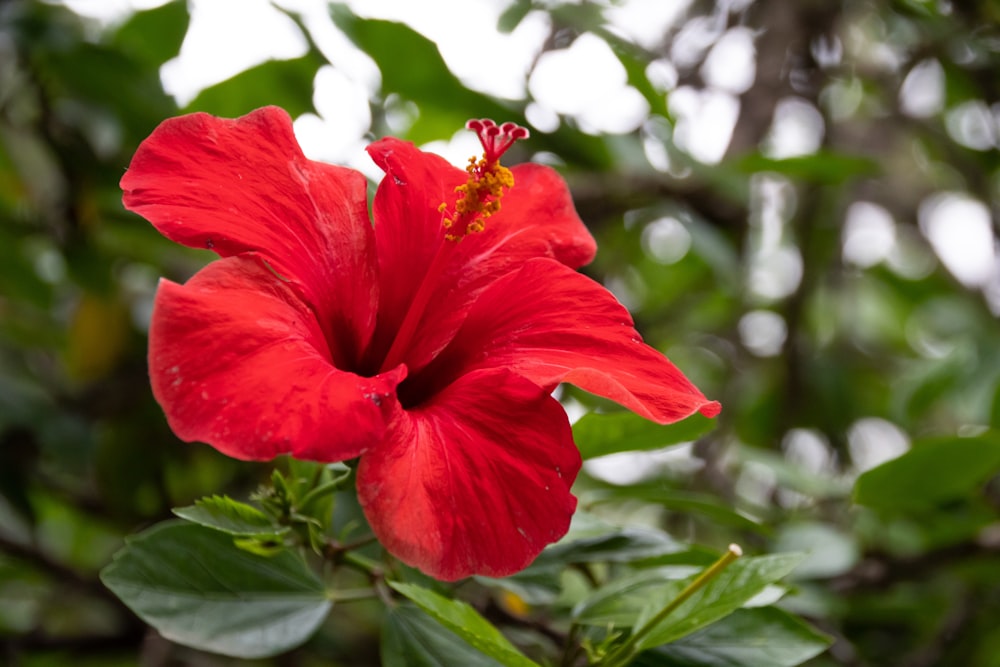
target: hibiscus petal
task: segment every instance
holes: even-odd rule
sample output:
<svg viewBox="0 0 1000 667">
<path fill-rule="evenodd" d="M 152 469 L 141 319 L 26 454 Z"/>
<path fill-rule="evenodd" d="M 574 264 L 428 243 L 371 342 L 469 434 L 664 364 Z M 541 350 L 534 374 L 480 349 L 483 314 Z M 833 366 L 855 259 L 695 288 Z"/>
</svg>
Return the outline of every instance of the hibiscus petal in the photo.
<svg viewBox="0 0 1000 667">
<path fill-rule="evenodd" d="M 717 402 L 708 400 L 664 355 L 642 342 L 627 311 L 602 285 L 556 262 L 538 258 L 493 283 L 476 301 L 453 343 L 436 362 L 407 383 L 426 393 L 465 373 L 484 368 L 507 368 L 543 387 L 552 388 L 560 382 L 570 382 L 587 391 L 615 401 L 642 416 L 662 424 L 686 418 L 696 411 L 713 418 L 721 409 Z"/>
<path fill-rule="evenodd" d="M 418 410 L 399 410 L 383 443 L 363 455 L 358 470 L 358 497 L 373 529 L 383 545 L 399 559 L 441 580 L 453 580 L 476 574 L 504 577 L 526 567 L 546 545 L 565 535 L 577 501 L 569 492 L 581 463 L 563 407 L 537 386 L 502 369 L 466 374 Z"/>
<path fill-rule="evenodd" d="M 158 289 L 150 329 L 149 368 L 153 391 L 175 433 L 183 440 L 206 442 L 227 455 L 240 459 L 265 460 L 286 452 L 308 460 L 337 461 L 355 457 L 383 436 L 387 420 L 396 403 L 395 388 L 405 374 L 404 367 L 371 379 L 336 369 L 316 316 L 291 288 L 255 256 L 245 255 L 212 262 L 183 286 L 164 280 Z"/>
<path fill-rule="evenodd" d="M 403 359 L 412 370 L 423 366 L 450 341 L 473 301 L 488 284 L 534 257 L 550 257 L 575 269 L 591 260 L 596 250 L 595 242 L 576 213 L 564 180 L 551 168 L 534 164 L 516 165 L 512 170 L 516 184 L 503 197 L 500 211 L 488 219 L 484 232 L 467 236 L 459 242 L 445 241 L 439 204 L 455 205 L 455 187 L 465 182 L 467 174 L 436 155 L 420 151 L 410 143 L 387 137 L 368 147 L 371 157 L 386 173 L 374 200 L 375 233 L 380 269 L 381 291 L 380 318 L 373 351 L 385 355 L 419 289 L 430 290 L 430 294 L 416 305 L 423 310 L 419 330 Z M 439 248 L 448 255 L 435 262 Z M 432 284 L 420 287 L 425 280 Z"/>
<path fill-rule="evenodd" d="M 319 312 L 329 341 L 337 341 L 332 352 L 342 363 L 361 354 L 374 328 L 377 288 L 373 233 L 367 214 L 366 179 L 357 171 L 307 160 L 295 140 L 290 117 L 280 108 L 265 107 L 233 121 L 198 112 L 165 121 L 141 144 L 121 182 L 124 206 L 148 219 L 165 237 L 191 247 L 211 249 L 224 257 L 256 250 L 280 275 L 288 279 Z"/>
</svg>

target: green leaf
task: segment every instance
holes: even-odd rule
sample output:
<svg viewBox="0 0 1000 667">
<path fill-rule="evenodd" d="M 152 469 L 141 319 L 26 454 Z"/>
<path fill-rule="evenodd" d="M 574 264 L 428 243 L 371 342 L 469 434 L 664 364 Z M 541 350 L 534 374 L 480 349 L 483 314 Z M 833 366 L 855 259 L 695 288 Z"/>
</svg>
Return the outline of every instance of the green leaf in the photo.
<svg viewBox="0 0 1000 667">
<path fill-rule="evenodd" d="M 156 8 L 134 14 L 114 35 L 113 43 L 128 54 L 150 65 L 159 66 L 178 54 L 189 24 L 189 15 L 186 2 L 175 0 Z"/>
<path fill-rule="evenodd" d="M 760 557 L 741 559 L 732 564 L 695 593 L 639 642 L 639 649 L 650 648 L 674 641 L 721 619 L 734 612 L 761 592 L 769 585 L 789 574 L 804 557 L 802 554 L 774 554 Z M 651 618 L 662 605 L 656 605 L 646 617 Z M 691 581 L 685 581 L 678 592 Z"/>
<path fill-rule="evenodd" d="M 739 513 L 713 495 L 681 491 L 665 487 L 662 481 L 619 486 L 603 483 L 599 488 L 585 492 L 587 500 L 590 504 L 626 500 L 641 500 L 659 505 L 669 510 L 690 515 L 701 515 L 711 523 L 732 526 L 740 529 L 766 534 L 771 532 L 771 528 Z"/>
<path fill-rule="evenodd" d="M 717 576 L 696 592 L 640 642 L 640 648 L 649 648 L 678 639 L 722 618 L 733 612 L 766 588 L 770 584 L 787 575 L 804 557 L 800 554 L 779 554 L 766 556 L 742 558 L 731 564 Z M 637 626 L 642 624 L 642 618 L 651 618 L 697 578 L 697 573 L 676 579 L 677 569 L 663 568 L 658 570 L 644 571 L 614 581 L 598 590 L 573 610 L 576 622 L 591 625 Z"/>
<path fill-rule="evenodd" d="M 331 10 L 334 21 L 355 44 L 376 62 L 381 72 L 383 97 L 394 93 L 419 105 L 420 113 L 407 133 L 407 138 L 418 144 L 449 137 L 464 126 L 471 115 L 510 119 L 520 123 L 524 120 L 486 95 L 467 89 L 448 68 L 435 43 L 402 23 L 359 18 L 334 6 Z"/>
<path fill-rule="evenodd" d="M 531 0 L 515 0 L 501 14 L 498 20 L 497 27 L 498 31 L 505 34 L 509 34 L 513 32 L 521 22 L 534 8 Z"/>
<path fill-rule="evenodd" d="M 662 556 L 668 554 L 684 551 L 687 547 L 677 542 L 667 534 L 655 530 L 626 527 L 596 536 L 562 542 L 545 549 L 535 562 L 543 564 L 552 563 L 629 562 Z"/>
<path fill-rule="evenodd" d="M 454 665 L 481 665 L 485 667 L 498 667 L 504 664 L 493 660 L 474 648 L 415 606 L 407 604 L 391 608 L 387 611 L 381 637 L 380 651 L 383 667 L 450 667 Z"/>
<path fill-rule="evenodd" d="M 684 586 L 677 583 L 692 579 L 698 568 L 688 566 L 670 567 L 640 570 L 631 574 L 619 577 L 607 583 L 581 602 L 573 609 L 574 621 L 587 625 L 632 627 L 651 599 L 661 600 L 665 603 L 669 601 L 669 594 L 675 590 L 679 592 Z"/>
<path fill-rule="evenodd" d="M 664 118 L 669 116 L 666 101 L 666 97 L 651 84 L 646 74 L 649 63 L 647 54 L 628 40 L 620 37 L 613 32 L 605 29 L 600 29 L 596 32 L 611 47 L 614 54 L 626 70 L 628 83 L 643 95 L 649 105 L 651 113 Z"/>
<path fill-rule="evenodd" d="M 66 87 L 60 94 L 91 107 L 90 118 L 100 123 L 119 123 L 124 130 L 124 140 L 130 144 L 146 137 L 154 125 L 165 117 L 176 112 L 176 104 L 162 89 L 156 68 L 146 66 L 120 52 L 98 44 L 75 44 L 73 49 L 41 51 L 38 63 L 41 73 L 48 79 L 58 81 Z M 87 248 L 71 246 L 67 249 L 82 253 Z M 100 261 L 106 262 L 106 258 L 101 257 Z"/>
<path fill-rule="evenodd" d="M 972 493 L 1000 470 L 1000 441 L 994 431 L 980 437 L 935 439 L 915 442 L 911 450 L 860 475 L 855 484 L 854 499 L 857 503 L 881 510 L 902 511 L 928 509 L 951 500 L 955 500 Z"/>
<path fill-rule="evenodd" d="M 647 451 L 661 448 L 671 445 L 696 440 L 715 428 L 717 421 L 697 414 L 674 424 L 660 425 L 642 418 L 630 412 L 607 414 L 590 413 L 578 420 L 573 427 L 574 438 L 584 460 L 624 451 Z"/>
<path fill-rule="evenodd" d="M 477 581 L 487 586 L 511 591 L 530 604 L 538 605 L 551 604 L 558 596 L 561 589 L 560 573 L 568 564 L 605 562 L 610 563 L 625 563 L 658 558 L 687 551 L 689 547 L 677 542 L 667 534 L 650 529 L 629 527 L 617 528 L 606 526 L 590 519 L 584 512 L 578 512 L 569 533 L 562 541 L 545 549 L 528 568 L 510 576 L 502 578 L 476 577 Z M 593 521 L 602 532 L 591 534 L 595 526 L 586 525 Z"/>
<path fill-rule="evenodd" d="M 795 571 L 795 579 L 810 579 L 827 578 L 845 574 L 857 564 L 860 558 L 860 549 L 857 536 L 824 522 L 790 520 L 781 525 L 771 548 L 777 552 L 801 552 L 807 555 Z"/>
<path fill-rule="evenodd" d="M 233 535 L 248 536 L 282 535 L 290 529 L 286 526 L 276 526 L 267 515 L 250 505 L 236 501 L 224 496 L 213 496 L 197 500 L 193 506 L 172 509 L 175 515 L 197 524 Z"/>
<path fill-rule="evenodd" d="M 469 605 L 461 601 L 449 599 L 419 586 L 398 582 L 389 582 L 390 586 L 415 603 L 442 625 L 456 634 L 480 652 L 497 660 L 508 667 L 538 667 L 536 663 L 527 658 L 503 636 L 500 632 Z"/>
<path fill-rule="evenodd" d="M 737 610 L 726 618 L 682 639 L 642 654 L 632 663 L 633 667 L 651 667 L 668 665 L 672 667 L 794 667 L 821 653 L 831 644 L 831 640 L 794 616 L 776 607 Z"/>
<path fill-rule="evenodd" d="M 998 383 L 994 393 L 990 409 L 990 426 L 994 429 L 1000 429 L 1000 383 Z"/>
<path fill-rule="evenodd" d="M 738 169 L 747 173 L 772 172 L 789 176 L 796 179 L 818 183 L 836 185 L 856 177 L 877 175 L 880 171 L 877 163 L 867 157 L 822 151 L 812 154 L 779 159 L 769 158 L 759 154 L 751 154 L 741 159 L 737 164 Z"/>
<path fill-rule="evenodd" d="M 236 548 L 231 537 L 217 530 L 178 521 L 162 523 L 126 541 L 126 545 L 101 573 L 101 579 L 127 606 L 169 640 L 195 648 L 240 658 L 266 657 L 286 651 L 306 641 L 326 617 L 331 607 L 322 583 L 294 553 L 285 551 L 267 559 Z"/>
<path fill-rule="evenodd" d="M 202 111 L 229 118 L 239 117 L 261 106 L 276 105 L 285 109 L 294 118 L 312 110 L 313 84 L 318 69 L 327 63 L 321 55 L 313 50 L 304 56 L 296 59 L 266 62 L 202 91 L 186 108 L 185 112 Z"/>
<path fill-rule="evenodd" d="M 448 139 L 471 118 L 489 117 L 499 122 L 510 121 L 529 127 L 520 104 L 506 105 L 487 95 L 468 88 L 448 68 L 435 43 L 406 25 L 389 21 L 359 18 L 335 3 L 331 7 L 331 14 L 335 23 L 356 45 L 376 62 L 382 74 L 382 98 L 395 94 L 418 105 L 419 115 L 405 134 L 405 138 L 419 144 L 439 139 Z M 575 165 L 612 168 L 608 147 L 601 138 L 585 135 L 564 125 L 554 132 L 533 134 L 530 145 L 532 150 L 550 150 Z M 573 13 L 579 13 L 580 7 L 574 6 Z"/>
<path fill-rule="evenodd" d="M 521 571 L 509 576 L 501 578 L 493 578 L 482 576 L 475 576 L 476 581 L 491 588 L 504 590 L 514 594 L 527 604 L 539 606 L 551 604 L 558 598 L 562 587 L 560 577 L 562 570 L 562 566 L 558 564 L 537 565 L 537 560 L 532 565 Z"/>
</svg>

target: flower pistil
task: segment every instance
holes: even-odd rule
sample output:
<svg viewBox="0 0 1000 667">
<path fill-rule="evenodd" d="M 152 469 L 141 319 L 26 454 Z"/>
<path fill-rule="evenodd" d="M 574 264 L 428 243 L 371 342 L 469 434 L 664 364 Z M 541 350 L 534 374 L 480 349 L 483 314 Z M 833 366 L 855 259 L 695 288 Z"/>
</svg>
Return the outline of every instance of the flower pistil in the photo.
<svg viewBox="0 0 1000 667">
<path fill-rule="evenodd" d="M 499 159 L 516 140 L 528 138 L 529 134 L 527 129 L 511 122 L 500 125 L 489 119 L 472 119 L 467 122 L 466 128 L 476 132 L 484 149 L 482 158 L 470 157 L 466 170 L 468 178 L 465 183 L 454 188 L 457 196 L 453 212 L 449 213 L 447 203 L 443 201 L 437 209 L 444 215 L 442 224 L 446 231 L 445 239 L 459 242 L 466 234 L 482 232 L 485 227 L 485 220 L 500 210 L 502 197 L 514 184 L 514 177 L 510 170 L 499 163 Z"/>
</svg>

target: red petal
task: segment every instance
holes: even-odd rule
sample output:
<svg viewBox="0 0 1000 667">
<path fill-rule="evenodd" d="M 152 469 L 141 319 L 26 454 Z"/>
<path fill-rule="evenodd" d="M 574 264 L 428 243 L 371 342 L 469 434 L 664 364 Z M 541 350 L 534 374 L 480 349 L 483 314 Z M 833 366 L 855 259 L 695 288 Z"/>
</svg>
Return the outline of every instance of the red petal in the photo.
<svg viewBox="0 0 1000 667">
<path fill-rule="evenodd" d="M 359 172 L 307 160 L 296 142 L 287 112 L 269 106 L 232 121 L 198 113 L 166 120 L 141 144 L 121 182 L 124 206 L 148 219 L 165 237 L 192 247 L 212 249 L 223 257 L 250 251 L 260 252 L 277 273 L 288 279 L 319 312 L 329 340 L 337 340 L 334 356 L 345 361 L 358 356 L 367 343 L 375 322 L 376 285 L 373 234 L 367 213 L 366 180 Z"/>
<path fill-rule="evenodd" d="M 408 142 L 387 138 L 372 144 L 368 150 L 377 164 L 386 172 L 374 200 L 375 231 L 381 274 L 380 320 L 374 348 L 385 354 L 425 277 L 434 282 L 422 316 L 422 324 L 404 360 L 411 369 L 422 367 L 450 341 L 472 302 L 488 284 L 534 257 L 550 257 L 575 268 L 590 261 L 596 250 L 595 242 L 577 215 L 565 183 L 555 171 L 542 165 L 526 164 L 512 168 L 516 184 L 502 199 L 502 209 L 486 221 L 486 231 L 465 237 L 460 243 L 445 241 L 439 204 L 455 205 L 455 187 L 465 182 L 467 174 L 438 156 L 422 152 Z M 431 276 L 427 275 L 440 244 L 447 255 Z"/>
<path fill-rule="evenodd" d="M 708 400 L 665 356 L 642 342 L 626 309 L 600 284 L 556 262 L 538 258 L 492 284 L 475 303 L 453 343 L 434 364 L 408 382 L 429 392 L 459 375 L 481 368 L 507 368 L 548 389 L 563 381 L 615 401 L 646 418 L 662 423 L 677 421 L 698 411 L 711 418 L 721 411 L 718 402 Z"/>
<path fill-rule="evenodd" d="M 547 393 L 523 379 L 500 369 L 464 375 L 418 410 L 398 412 L 384 443 L 363 455 L 358 471 L 359 498 L 375 533 L 386 548 L 399 559 L 441 580 L 453 580 L 476 574 L 504 577 L 526 567 L 546 545 L 565 535 L 577 501 L 569 492 L 581 464 L 564 411 Z"/>
<path fill-rule="evenodd" d="M 206 442 L 227 455 L 241 459 L 264 460 L 286 452 L 309 460 L 336 461 L 355 457 L 383 436 L 387 418 L 396 403 L 394 389 L 405 373 L 403 368 L 370 379 L 336 369 L 314 312 L 286 284 L 253 256 L 240 256 L 212 262 L 183 286 L 161 280 L 150 327 L 149 367 L 153 391 L 175 433 L 184 440 Z"/>
</svg>

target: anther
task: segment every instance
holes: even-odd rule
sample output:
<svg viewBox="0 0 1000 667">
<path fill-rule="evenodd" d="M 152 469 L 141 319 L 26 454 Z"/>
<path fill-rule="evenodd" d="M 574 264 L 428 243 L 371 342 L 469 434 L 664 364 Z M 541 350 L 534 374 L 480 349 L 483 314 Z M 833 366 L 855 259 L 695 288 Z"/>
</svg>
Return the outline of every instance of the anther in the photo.
<svg viewBox="0 0 1000 667">
<path fill-rule="evenodd" d="M 445 202 L 437 208 L 442 214 L 442 225 L 447 231 L 445 239 L 457 242 L 467 234 L 481 232 L 485 227 L 485 220 L 500 210 L 500 200 L 506 191 L 513 187 L 514 179 L 510 170 L 499 164 L 500 157 L 518 140 L 527 138 L 529 134 L 527 129 L 511 122 L 506 122 L 499 126 L 491 119 L 472 119 L 467 122 L 466 128 L 476 132 L 484 150 L 483 158 L 471 157 L 466 168 L 468 180 L 455 188 L 456 198 L 453 212 L 449 212 Z"/>
</svg>

